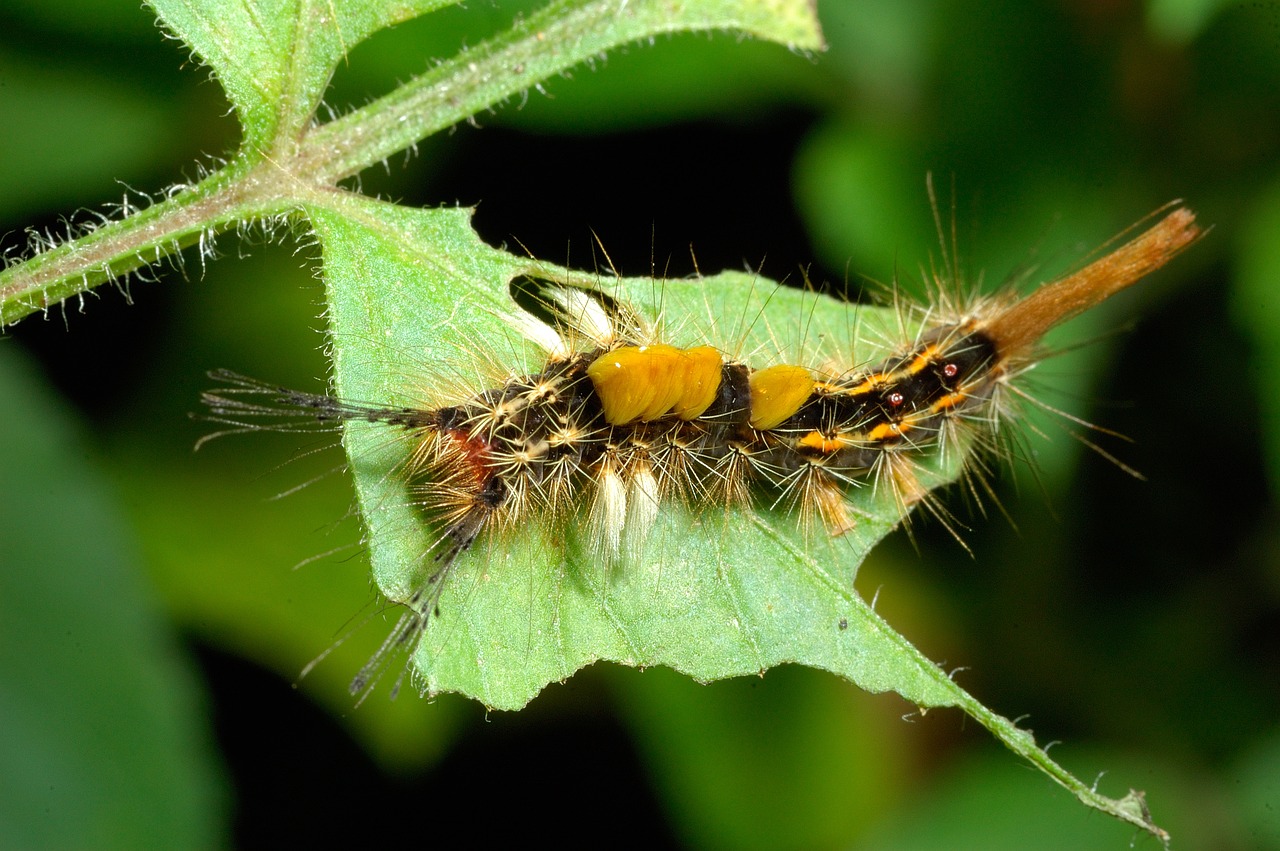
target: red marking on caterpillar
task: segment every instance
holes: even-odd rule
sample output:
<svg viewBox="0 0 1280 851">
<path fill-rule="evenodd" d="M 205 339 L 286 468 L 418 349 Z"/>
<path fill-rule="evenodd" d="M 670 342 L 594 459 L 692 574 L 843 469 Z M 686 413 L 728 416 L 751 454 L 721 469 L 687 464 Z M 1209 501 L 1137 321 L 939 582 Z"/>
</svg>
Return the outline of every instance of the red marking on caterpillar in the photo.
<svg viewBox="0 0 1280 851">
<path fill-rule="evenodd" d="M 995 422 L 1007 406 L 1005 390 L 1038 360 L 1037 345 L 1045 333 L 1164 265 L 1201 235 L 1192 212 L 1175 204 L 1154 226 L 1086 267 L 1020 298 L 1008 294 L 974 299 L 961 310 L 939 284 L 939 305 L 898 305 L 905 340 L 869 363 L 803 364 L 787 361 L 780 346 L 743 352 L 706 344 L 680 345 L 629 305 L 603 292 L 529 277 L 519 283 L 529 309 L 515 318 L 519 331 L 546 351 L 538 369 L 512 372 L 470 388 L 438 391 L 421 406 L 386 406 L 279 388 L 223 370 L 210 375 L 227 386 L 204 394 L 209 419 L 243 429 L 297 429 L 300 416 L 323 428 L 349 422 L 378 423 L 405 437 L 410 447 L 400 468 L 422 520 L 437 531 L 423 578 L 403 602 L 407 610 L 381 649 L 350 685 L 353 694 L 367 691 L 393 651 L 417 647 L 457 561 L 482 536 L 532 524 L 551 525 L 573 512 L 583 519 L 591 560 L 606 566 L 624 562 L 627 546 L 642 546 L 663 505 L 784 507 L 807 525 L 812 517 L 833 537 L 855 531 L 859 522 L 848 493 L 868 483 L 888 491 L 903 510 L 922 503 L 947 524 L 948 516 L 920 476 L 923 459 L 944 457 L 971 441 L 991 450 Z M 981 460 L 967 468 L 980 479 Z"/>
</svg>

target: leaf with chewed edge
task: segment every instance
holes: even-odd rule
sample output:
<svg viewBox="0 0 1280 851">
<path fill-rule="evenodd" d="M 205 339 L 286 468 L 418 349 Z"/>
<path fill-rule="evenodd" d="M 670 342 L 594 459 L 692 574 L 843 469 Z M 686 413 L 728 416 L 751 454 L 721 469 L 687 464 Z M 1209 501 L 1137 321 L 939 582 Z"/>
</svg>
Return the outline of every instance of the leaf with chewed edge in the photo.
<svg viewBox="0 0 1280 851">
<path fill-rule="evenodd" d="M 892 495 L 868 486 L 848 494 L 858 526 L 840 539 L 801 529 L 794 515 L 764 506 L 687 506 L 670 500 L 663 506 L 642 558 L 607 572 L 587 559 L 574 516 L 549 524 L 528 523 L 513 534 L 482 539 L 455 564 L 428 630 L 412 661 L 416 681 L 426 693 L 459 692 L 498 709 L 520 709 L 544 687 L 596 661 L 668 666 L 703 681 L 757 673 L 788 661 L 831 671 L 872 692 L 894 691 L 922 708 L 958 706 L 1089 806 L 1104 810 L 1164 838 L 1136 792 L 1119 801 L 1103 797 L 1054 763 L 1027 732 L 981 705 L 879 617 L 853 590 L 853 575 L 868 551 L 904 519 Z M 467 365 L 487 357 L 514 371 L 537 369 L 537 357 L 503 317 L 515 313 L 508 282 L 521 275 L 604 289 L 651 318 L 662 315 L 675 345 L 710 342 L 756 366 L 808 356 L 816 365 L 841 355 L 850 367 L 886 355 L 874 345 L 897 321 L 887 308 L 857 308 L 740 273 L 664 282 L 585 274 L 497 251 L 478 240 L 465 209 L 418 210 L 348 197 L 331 206 L 308 209 L 324 252 L 336 391 L 343 398 L 382 404 L 439 405 L 460 401 L 476 391 Z M 404 600 L 429 572 L 432 531 L 425 527 L 397 470 L 411 447 L 378 425 L 354 424 L 346 432 L 376 581 L 389 600 Z M 456 399 L 425 398 L 412 376 L 445 372 L 458 368 Z M 928 487 L 937 487 L 958 476 L 961 459 L 953 456 L 946 470 L 925 462 L 920 473 Z"/>
</svg>

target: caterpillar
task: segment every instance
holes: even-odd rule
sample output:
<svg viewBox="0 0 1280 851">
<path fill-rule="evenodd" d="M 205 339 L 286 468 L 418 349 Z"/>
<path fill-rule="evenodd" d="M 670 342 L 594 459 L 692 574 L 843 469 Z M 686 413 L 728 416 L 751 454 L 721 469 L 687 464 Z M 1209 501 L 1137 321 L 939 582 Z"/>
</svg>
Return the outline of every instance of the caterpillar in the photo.
<svg viewBox="0 0 1280 851">
<path fill-rule="evenodd" d="M 401 406 L 360 402 L 279 387 L 222 369 L 209 374 L 224 386 L 203 394 L 208 419 L 240 429 L 293 429 L 302 421 L 324 429 L 361 421 L 390 429 L 408 441 L 402 468 L 414 507 L 435 533 L 422 580 L 403 601 L 406 610 L 379 651 L 350 683 L 353 695 L 369 689 L 391 652 L 414 649 L 439 609 L 440 595 L 459 558 L 483 536 L 577 515 L 591 560 L 603 566 L 621 565 L 643 545 L 663 506 L 675 502 L 696 507 L 761 505 L 782 510 L 836 538 L 856 529 L 860 520 L 847 499 L 850 491 L 868 484 L 891 494 L 905 511 L 920 503 L 947 518 L 919 473 L 924 459 L 946 456 L 967 440 L 989 448 L 1013 382 L 1040 360 L 1039 343 L 1047 331 L 1112 296 L 1170 260 L 1202 235 L 1192 212 L 1174 201 L 1156 224 L 1101 258 L 1022 297 L 1002 293 L 961 302 L 940 288 L 935 304 L 901 306 L 902 325 L 913 330 L 889 355 L 866 363 L 810 364 L 787 361 L 780 351 L 732 353 L 711 344 L 680 345 L 667 338 L 663 327 L 605 291 L 526 276 L 512 283 L 512 295 L 523 308 L 511 321 L 544 352 L 538 368 L 507 373 L 466 389 L 436 390 L 427 403 Z"/>
</svg>

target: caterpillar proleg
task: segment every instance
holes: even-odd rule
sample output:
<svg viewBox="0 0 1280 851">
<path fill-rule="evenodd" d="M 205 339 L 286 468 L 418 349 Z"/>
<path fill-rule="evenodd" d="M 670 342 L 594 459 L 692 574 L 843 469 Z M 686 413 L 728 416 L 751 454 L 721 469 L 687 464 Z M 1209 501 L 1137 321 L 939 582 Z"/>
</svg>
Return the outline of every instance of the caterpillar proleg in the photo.
<svg viewBox="0 0 1280 851">
<path fill-rule="evenodd" d="M 853 490 L 869 486 L 890 494 L 905 510 L 922 502 L 944 516 L 921 472 L 928 462 L 972 444 L 990 449 L 1012 383 L 1038 361 L 1038 343 L 1048 330 L 1090 308 L 1168 262 L 1201 234 L 1192 212 L 1174 203 L 1154 226 L 1082 269 L 1019 298 L 1009 294 L 959 300 L 941 280 L 934 304 L 899 305 L 900 336 L 873 358 L 840 360 L 838 351 L 819 361 L 797 361 L 780 345 L 733 348 L 707 340 L 674 338 L 680 317 L 653 317 L 600 289 L 524 275 L 511 280 L 511 294 L 521 309 L 510 314 L 515 331 L 543 352 L 533 369 L 508 369 L 479 384 L 448 376 L 417 405 L 393 405 L 290 390 L 222 370 L 210 375 L 224 386 L 203 395 L 209 419 L 241 428 L 295 428 L 300 420 L 323 428 L 354 422 L 374 423 L 403 439 L 406 449 L 400 468 L 420 520 L 434 531 L 419 582 L 402 601 L 407 609 L 380 652 L 352 681 L 352 693 L 365 692 L 394 650 L 415 649 L 438 609 L 442 591 L 460 559 L 479 539 L 525 527 L 578 522 L 592 563 L 624 570 L 668 505 L 778 509 L 817 534 L 837 538 L 857 531 L 861 518 L 848 499 Z"/>
</svg>

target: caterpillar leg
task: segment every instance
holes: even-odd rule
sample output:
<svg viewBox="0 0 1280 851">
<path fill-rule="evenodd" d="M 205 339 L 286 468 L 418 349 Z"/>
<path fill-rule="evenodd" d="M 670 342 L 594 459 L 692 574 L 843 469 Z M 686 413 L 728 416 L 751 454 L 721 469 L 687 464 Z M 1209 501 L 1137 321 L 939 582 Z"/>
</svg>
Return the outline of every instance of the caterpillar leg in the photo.
<svg viewBox="0 0 1280 851">
<path fill-rule="evenodd" d="M 814 476 L 815 481 L 807 488 L 808 495 L 822 520 L 827 531 L 834 538 L 852 531 L 856 524 L 848 508 L 848 498 L 844 488 L 840 487 L 829 475 Z"/>
</svg>

